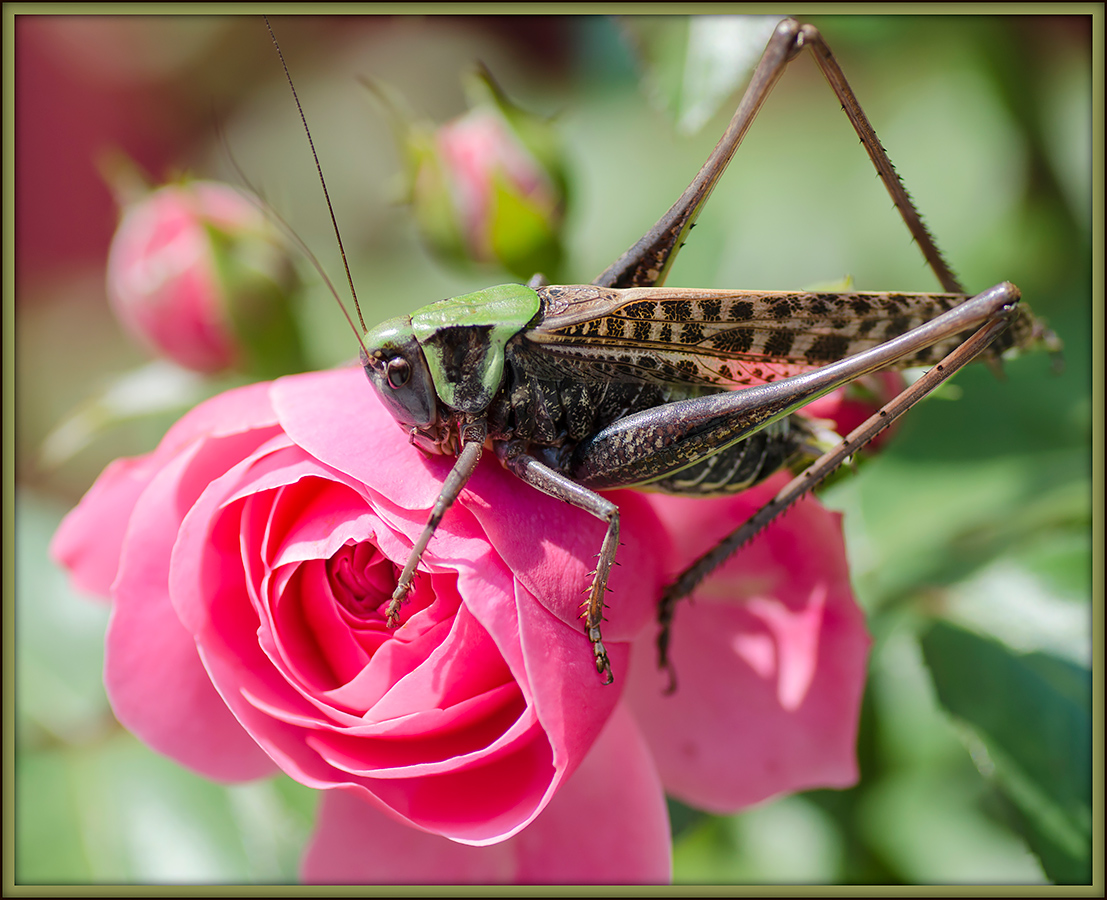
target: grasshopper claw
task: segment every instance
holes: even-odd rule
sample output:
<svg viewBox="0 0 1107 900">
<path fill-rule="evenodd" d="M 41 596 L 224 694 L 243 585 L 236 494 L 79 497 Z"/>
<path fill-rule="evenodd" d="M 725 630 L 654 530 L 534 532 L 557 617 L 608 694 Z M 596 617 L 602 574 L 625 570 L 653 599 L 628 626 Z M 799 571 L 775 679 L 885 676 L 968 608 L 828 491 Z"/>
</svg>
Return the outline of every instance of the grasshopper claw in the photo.
<svg viewBox="0 0 1107 900">
<path fill-rule="evenodd" d="M 398 585 L 394 592 L 386 611 L 386 625 L 390 628 L 394 628 L 399 624 L 401 608 L 406 599 L 409 588 Z"/>
<path fill-rule="evenodd" d="M 613 683 L 614 679 L 606 649 L 601 636 L 599 624 L 589 628 L 588 635 L 593 644 L 595 664 L 598 673 L 605 676 L 602 685 L 608 685 Z"/>
</svg>

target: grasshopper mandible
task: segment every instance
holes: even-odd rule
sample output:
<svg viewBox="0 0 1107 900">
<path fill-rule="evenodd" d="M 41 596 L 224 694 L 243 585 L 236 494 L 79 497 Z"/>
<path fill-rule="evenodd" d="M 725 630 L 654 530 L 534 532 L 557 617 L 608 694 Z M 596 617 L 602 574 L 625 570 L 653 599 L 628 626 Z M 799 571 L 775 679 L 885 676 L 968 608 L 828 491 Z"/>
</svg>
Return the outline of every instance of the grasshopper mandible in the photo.
<svg viewBox="0 0 1107 900">
<path fill-rule="evenodd" d="M 941 255 L 819 31 L 789 18 L 777 26 L 725 133 L 685 192 L 649 232 L 589 285 L 552 286 L 538 274 L 526 285 L 503 285 L 437 303 L 366 330 L 361 339 L 361 365 L 383 401 L 421 451 L 458 457 L 400 576 L 386 615 L 395 626 L 422 555 L 440 521 L 465 485 L 487 446 L 520 480 L 602 519 L 607 528 L 582 616 L 597 670 L 607 685 L 614 680 L 601 632 L 606 584 L 619 541 L 619 510 L 597 490 L 630 487 L 701 496 L 744 490 L 786 467 L 802 473 L 749 522 L 682 574 L 659 601 L 659 665 L 671 669 L 666 651 L 674 604 L 746 540 L 954 371 L 984 352 L 994 364 L 1005 349 L 1057 341 L 1020 301 L 1019 289 L 1006 281 L 970 298 Z M 853 126 L 944 293 L 831 293 L 674 289 L 661 287 L 686 236 L 768 94 L 791 60 L 809 48 Z M 793 413 L 810 401 L 877 369 L 934 364 L 932 370 L 821 458 L 813 427 Z"/>
</svg>

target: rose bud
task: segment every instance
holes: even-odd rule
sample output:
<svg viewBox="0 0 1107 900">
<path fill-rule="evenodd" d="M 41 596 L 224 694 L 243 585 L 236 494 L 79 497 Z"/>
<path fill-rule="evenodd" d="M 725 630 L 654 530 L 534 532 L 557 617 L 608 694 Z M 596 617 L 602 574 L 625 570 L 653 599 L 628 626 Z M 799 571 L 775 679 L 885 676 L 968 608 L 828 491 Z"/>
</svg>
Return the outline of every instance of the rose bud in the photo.
<svg viewBox="0 0 1107 900">
<path fill-rule="evenodd" d="M 209 181 L 189 181 L 158 188 L 125 205 L 110 249 L 107 267 L 107 293 L 114 311 L 125 327 L 148 347 L 186 368 L 210 374 L 231 368 L 261 377 L 304 369 L 299 336 L 289 302 L 299 283 L 279 236 L 255 202 L 231 186 Z"/>
<path fill-rule="evenodd" d="M 556 280 L 562 257 L 560 233 L 564 221 L 566 189 L 554 135 L 548 121 L 520 110 L 509 102 L 483 68 L 470 77 L 470 111 L 437 128 L 423 122 L 414 122 L 398 109 L 400 104 L 379 85 L 371 86 L 388 107 L 407 170 L 406 200 L 411 204 L 421 233 L 429 248 L 445 260 L 462 263 L 497 264 L 521 279 L 528 279 L 538 271 Z"/>
</svg>

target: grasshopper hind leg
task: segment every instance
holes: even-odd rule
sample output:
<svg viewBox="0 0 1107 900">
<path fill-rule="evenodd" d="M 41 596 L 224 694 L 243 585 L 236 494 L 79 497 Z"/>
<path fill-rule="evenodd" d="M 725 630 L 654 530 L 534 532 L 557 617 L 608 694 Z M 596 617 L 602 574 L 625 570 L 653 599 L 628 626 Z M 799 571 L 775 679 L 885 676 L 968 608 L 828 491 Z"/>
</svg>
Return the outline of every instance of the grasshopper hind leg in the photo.
<svg viewBox="0 0 1107 900">
<path fill-rule="evenodd" d="M 673 693 L 676 685 L 674 668 L 668 654 L 675 603 L 692 592 L 701 581 L 799 499 L 815 487 L 848 458 L 963 367 L 977 358 L 1017 319 L 1019 294 L 1017 288 L 1005 283 L 974 298 L 972 302 L 983 300 L 994 308 L 982 326 L 919 379 L 882 407 L 835 446 L 810 464 L 744 524 L 693 563 L 663 594 L 658 607 L 658 667 L 669 674 L 670 682 L 666 692 Z"/>
<path fill-rule="evenodd" d="M 815 459 L 821 453 L 813 426 L 804 418 L 789 416 L 764 428 L 743 441 L 732 445 L 675 472 L 644 485 L 645 489 L 676 495 L 710 497 L 737 493 L 757 485 L 783 468 L 794 469 Z"/>
<path fill-rule="evenodd" d="M 817 457 L 825 440 L 814 425 L 800 416 L 789 416 L 747 439 L 680 471 L 667 478 L 651 483 L 650 487 L 665 493 L 693 496 L 715 496 L 738 493 L 760 483 L 782 469 L 801 470 Z M 658 639 L 658 668 L 668 675 L 669 682 L 665 693 L 672 694 L 676 687 L 676 674 L 668 654 L 673 618 L 678 598 L 668 591 L 662 598 L 657 607 Z"/>
<path fill-rule="evenodd" d="M 584 609 L 585 629 L 593 648 L 595 666 L 605 685 L 612 683 L 614 679 L 602 634 L 604 599 L 607 583 L 619 543 L 619 513 L 616 505 L 593 491 L 580 485 L 526 453 L 524 441 L 506 441 L 496 443 L 496 452 L 504 466 L 522 480 L 546 494 L 565 501 L 588 512 L 607 523 L 607 528 L 587 598 L 582 605 Z"/>
</svg>

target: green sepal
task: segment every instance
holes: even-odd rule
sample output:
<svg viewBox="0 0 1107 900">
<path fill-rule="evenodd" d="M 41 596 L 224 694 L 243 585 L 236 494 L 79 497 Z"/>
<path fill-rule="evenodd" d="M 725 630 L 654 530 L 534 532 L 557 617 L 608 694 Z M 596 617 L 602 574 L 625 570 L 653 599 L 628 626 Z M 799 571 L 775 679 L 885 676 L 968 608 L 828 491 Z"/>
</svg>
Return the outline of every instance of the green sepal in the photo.
<svg viewBox="0 0 1107 900">
<path fill-rule="evenodd" d="M 552 117 L 539 116 L 516 105 L 509 99 L 491 73 L 482 63 L 478 63 L 464 80 L 464 88 L 471 109 L 490 104 L 497 109 L 520 142 L 545 171 L 552 182 L 556 193 L 562 200 L 562 206 L 567 205 L 568 187 L 560 138 Z"/>
<path fill-rule="evenodd" d="M 511 186 L 507 179 L 498 174 L 494 180 L 489 226 L 489 238 L 494 255 L 505 269 L 520 278 L 528 278 L 535 273 L 542 273 L 555 283 L 560 281 L 563 250 L 559 234 L 550 211 L 530 201 Z"/>
<path fill-rule="evenodd" d="M 208 223 L 207 228 L 217 279 L 224 298 L 223 305 L 239 348 L 235 368 L 253 377 L 267 379 L 304 371 L 308 368 L 298 323 L 292 309 L 293 298 L 299 287 L 299 279 L 282 247 L 269 236 L 261 233 L 236 233 L 232 235 Z"/>
</svg>

